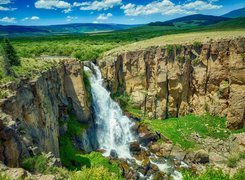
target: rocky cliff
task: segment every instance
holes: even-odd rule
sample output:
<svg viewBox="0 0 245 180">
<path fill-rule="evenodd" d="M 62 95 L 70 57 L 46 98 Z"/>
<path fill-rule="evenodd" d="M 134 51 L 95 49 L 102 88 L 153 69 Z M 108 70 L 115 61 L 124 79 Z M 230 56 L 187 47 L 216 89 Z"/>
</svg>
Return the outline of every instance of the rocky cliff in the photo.
<svg viewBox="0 0 245 180">
<path fill-rule="evenodd" d="M 21 81 L 19 84 L 11 83 L 1 87 L 1 89 L 9 89 L 13 92 L 11 96 L 5 99 L 0 100 L 0 161 L 11 167 L 19 166 L 22 158 L 37 154 L 41 152 L 52 152 L 57 157 L 59 157 L 59 119 L 66 119 L 68 115 L 67 112 L 68 108 L 73 110 L 80 122 L 88 122 L 91 116 L 90 111 L 90 103 L 83 80 L 83 64 L 75 61 L 67 61 L 60 64 L 60 65 L 47 71 L 43 72 L 41 76 L 32 81 L 26 80 Z"/>
<path fill-rule="evenodd" d="M 242 128 L 244 123 L 245 113 L 245 38 L 238 38 L 234 39 L 212 41 L 203 43 L 197 42 L 191 44 L 169 45 L 162 47 L 150 47 L 145 49 L 133 51 L 128 51 L 118 54 L 110 54 L 105 56 L 102 60 L 98 61 L 99 65 L 108 87 L 114 93 L 121 93 L 125 92 L 130 95 L 135 106 L 139 108 L 147 115 L 152 118 L 163 118 L 183 116 L 189 113 L 200 114 L 207 112 L 213 115 L 223 116 L 227 116 L 227 127 L 234 129 Z"/>
</svg>

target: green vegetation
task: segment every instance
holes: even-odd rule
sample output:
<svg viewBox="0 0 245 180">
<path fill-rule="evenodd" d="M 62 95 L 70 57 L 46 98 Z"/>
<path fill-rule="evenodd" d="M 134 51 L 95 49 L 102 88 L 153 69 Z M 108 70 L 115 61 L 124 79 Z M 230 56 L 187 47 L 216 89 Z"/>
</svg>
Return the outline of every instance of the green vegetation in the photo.
<svg viewBox="0 0 245 180">
<path fill-rule="evenodd" d="M 78 180 L 83 179 L 81 180 L 96 179 L 100 180 L 107 179 L 122 179 L 120 170 L 117 165 L 118 164 L 110 164 L 108 159 L 102 156 L 102 154 L 97 152 L 93 152 L 93 153 L 86 155 L 78 155 L 83 158 L 87 158 L 91 161 L 91 165 L 87 166 L 81 167 L 75 171 L 69 171 L 65 168 L 53 166 L 50 166 L 46 155 L 43 154 L 28 158 L 24 159 L 22 163 L 22 168 L 29 171 L 33 173 L 49 174 L 53 174 L 57 175 L 58 179 L 65 179 Z M 0 180 L 8 180 L 7 176 L 3 175 L 5 174 L 0 174 Z"/>
<path fill-rule="evenodd" d="M 232 180 L 244 180 L 245 174 L 245 169 L 243 168 L 242 168 L 238 170 L 236 174 L 232 177 Z"/>
<path fill-rule="evenodd" d="M 184 180 L 228 180 L 230 179 L 229 175 L 223 173 L 221 169 L 215 169 L 211 167 L 208 167 L 206 171 L 199 175 L 199 176 L 192 172 L 193 171 L 188 170 L 184 170 L 182 171 L 183 179 Z"/>
<path fill-rule="evenodd" d="M 235 168 L 236 167 L 238 162 L 243 159 L 245 159 L 245 152 L 244 152 L 242 153 L 241 153 L 237 155 L 237 154 L 232 156 L 228 158 L 227 165 L 227 166 L 231 168 Z"/>
<path fill-rule="evenodd" d="M 60 60 L 56 59 L 50 59 L 32 58 L 21 58 L 21 65 L 19 66 L 13 66 L 12 68 L 14 76 L 6 76 L 4 72 L 3 65 L 3 59 L 0 55 L 0 84 L 6 83 L 12 81 L 16 81 L 17 83 L 19 79 L 24 78 L 34 78 L 41 74 L 42 71 L 47 70 L 53 67 L 57 67 L 57 65 Z"/>
<path fill-rule="evenodd" d="M 121 170 L 119 168 L 117 163 L 116 162 L 114 163 L 109 162 L 109 159 L 105 158 L 100 152 L 91 152 L 90 154 L 80 155 L 81 157 L 88 158 L 90 161 L 92 169 L 93 168 L 100 168 L 102 165 L 106 170 L 107 168 L 108 172 L 112 173 L 117 176 L 115 177 L 121 178 Z"/>
<path fill-rule="evenodd" d="M 90 162 L 88 158 L 81 157 L 80 154 L 81 152 L 74 147 L 73 142 L 73 138 L 77 136 L 81 136 L 83 134 L 82 133 L 86 127 L 86 125 L 84 125 L 77 121 L 76 117 L 74 115 L 70 115 L 68 120 L 67 123 L 67 130 L 66 134 L 60 137 L 60 156 L 62 164 L 68 169 L 71 170 L 79 169 L 84 165 L 90 167 Z"/>
<path fill-rule="evenodd" d="M 202 44 L 202 43 L 198 41 L 194 41 L 193 46 L 195 46 L 193 47 L 197 49 L 201 48 Z"/>
<path fill-rule="evenodd" d="M 135 106 L 132 101 L 128 94 L 124 93 L 123 95 L 119 95 L 119 93 L 115 93 L 117 94 L 112 95 L 113 99 L 114 99 L 119 103 L 121 108 L 128 113 L 134 117 L 139 118 L 145 117 L 144 116 L 144 114 L 143 114 L 141 109 L 140 108 Z"/>
<path fill-rule="evenodd" d="M 7 175 L 2 172 L 0 172 L 0 180 L 11 180 L 11 178 L 7 176 Z"/>
<path fill-rule="evenodd" d="M 73 180 L 115 180 L 119 178 L 113 173 L 109 172 L 107 168 L 105 168 L 102 166 L 99 167 L 88 168 L 84 167 L 83 167 L 81 171 L 76 171 L 71 174 L 70 179 Z"/>
<path fill-rule="evenodd" d="M 198 66 L 198 65 L 200 61 L 201 60 L 197 58 L 193 60 L 192 61 L 193 66 Z"/>
<path fill-rule="evenodd" d="M 183 117 L 177 118 L 172 118 L 164 120 L 145 120 L 141 123 L 145 123 L 149 125 L 149 127 L 156 131 L 158 131 L 163 134 L 171 140 L 172 140 L 174 144 L 178 144 L 185 149 L 194 148 L 198 148 L 196 142 L 190 138 L 190 137 L 192 133 L 197 133 L 203 137 L 208 137 L 208 136 L 213 138 L 226 139 L 231 133 L 231 131 L 227 130 L 226 127 L 226 119 L 206 114 L 201 116 L 189 115 Z"/>
<path fill-rule="evenodd" d="M 173 55 L 174 51 L 174 45 L 167 45 L 166 48 L 168 55 Z"/>
<path fill-rule="evenodd" d="M 233 177 L 231 177 L 227 174 L 223 173 L 221 169 L 215 169 L 212 167 L 208 167 L 202 174 L 198 175 L 193 172 L 190 170 L 182 170 L 183 180 L 243 180 L 245 175 L 245 169 L 243 168 L 238 170 L 236 174 L 235 173 Z"/>
<path fill-rule="evenodd" d="M 83 80 L 86 90 L 87 93 L 88 91 L 88 99 L 91 103 L 92 101 L 91 86 L 89 79 L 89 77 L 92 75 L 88 72 L 85 72 L 85 70 L 83 76 Z"/>
</svg>

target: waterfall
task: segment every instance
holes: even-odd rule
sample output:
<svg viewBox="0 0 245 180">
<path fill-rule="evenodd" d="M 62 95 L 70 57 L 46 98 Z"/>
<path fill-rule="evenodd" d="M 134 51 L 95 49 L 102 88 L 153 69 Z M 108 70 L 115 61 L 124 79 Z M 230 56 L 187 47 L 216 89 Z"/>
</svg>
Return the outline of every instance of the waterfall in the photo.
<svg viewBox="0 0 245 180">
<path fill-rule="evenodd" d="M 103 79 L 100 71 L 98 67 L 91 63 L 90 66 L 92 65 L 93 73 L 89 67 L 84 67 L 85 71 L 90 73 L 89 80 L 91 85 L 92 103 L 93 108 L 95 117 L 96 135 L 99 147 L 101 149 L 105 150 L 104 156 L 109 156 L 112 151 L 115 151 L 120 158 L 131 158 L 129 147 L 130 146 L 130 142 L 134 141 L 134 136 L 130 130 L 133 124 L 128 117 L 124 115 L 120 107 L 110 96 L 110 94 L 103 85 Z"/>
</svg>

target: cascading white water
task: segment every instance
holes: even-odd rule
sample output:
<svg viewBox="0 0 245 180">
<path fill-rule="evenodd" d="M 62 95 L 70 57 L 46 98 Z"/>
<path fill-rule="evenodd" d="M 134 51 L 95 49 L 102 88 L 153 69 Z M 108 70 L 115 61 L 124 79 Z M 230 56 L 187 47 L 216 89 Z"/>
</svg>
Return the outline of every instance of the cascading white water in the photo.
<svg viewBox="0 0 245 180">
<path fill-rule="evenodd" d="M 100 71 L 98 67 L 91 63 L 94 71 L 89 78 L 91 86 L 91 91 L 93 102 L 93 107 L 95 112 L 96 134 L 99 146 L 99 148 L 105 150 L 104 155 L 109 156 L 111 151 L 113 150 L 117 152 L 118 157 L 123 158 L 131 158 L 129 147 L 130 146 L 130 142 L 134 141 L 134 137 L 130 130 L 133 124 L 126 115 L 125 117 L 120 107 L 110 96 L 110 94 L 103 85 L 103 79 Z M 90 72 L 92 71 L 88 67 L 84 67 L 85 71 Z"/>
</svg>

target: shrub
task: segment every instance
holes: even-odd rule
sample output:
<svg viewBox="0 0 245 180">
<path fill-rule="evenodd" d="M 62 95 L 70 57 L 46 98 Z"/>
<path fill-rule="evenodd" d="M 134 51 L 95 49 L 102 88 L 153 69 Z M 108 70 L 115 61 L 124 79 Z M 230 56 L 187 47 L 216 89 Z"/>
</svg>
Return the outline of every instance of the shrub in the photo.
<svg viewBox="0 0 245 180">
<path fill-rule="evenodd" d="M 12 179 L 5 174 L 1 172 L 0 173 L 0 180 L 10 180 Z"/>
<path fill-rule="evenodd" d="M 41 154 L 43 155 L 40 155 L 32 157 L 27 158 L 22 161 L 22 167 L 27 170 L 31 172 L 34 172 L 43 173 L 47 170 L 48 166 L 48 160 L 45 155 Z"/>
<path fill-rule="evenodd" d="M 100 152 L 92 152 L 89 154 L 81 155 L 81 157 L 88 158 L 91 164 L 91 166 L 92 168 L 97 167 L 103 166 L 105 168 L 111 173 L 113 173 L 118 177 L 120 178 L 121 176 L 121 171 L 118 166 L 117 162 L 111 163 L 108 158 L 104 157 Z"/>
<path fill-rule="evenodd" d="M 227 162 L 227 166 L 231 168 L 233 168 L 237 166 L 237 162 L 239 161 L 239 157 L 237 156 L 231 156 L 233 157 L 229 157 Z"/>
<path fill-rule="evenodd" d="M 174 51 L 174 46 L 172 45 L 167 45 L 166 48 L 168 55 L 173 55 Z"/>
<path fill-rule="evenodd" d="M 73 180 L 115 180 L 119 178 L 115 175 L 115 174 L 108 171 L 108 169 L 107 169 L 102 166 L 98 167 L 88 168 L 83 167 L 81 171 L 76 171 L 72 173 L 71 174 L 70 179 Z"/>
<path fill-rule="evenodd" d="M 10 42 L 9 39 L 5 38 L 3 44 L 3 56 L 5 57 L 4 60 L 5 58 L 7 62 L 8 60 L 9 65 L 12 66 L 19 66 L 20 64 L 20 60 L 16 53 L 16 52 L 14 48 Z"/>
<path fill-rule="evenodd" d="M 197 41 L 196 40 L 193 44 L 194 48 L 198 48 L 196 49 L 201 48 L 202 44 L 201 42 Z"/>
<path fill-rule="evenodd" d="M 193 66 L 195 66 L 199 65 L 200 60 L 197 58 L 193 60 L 192 61 Z"/>
</svg>

